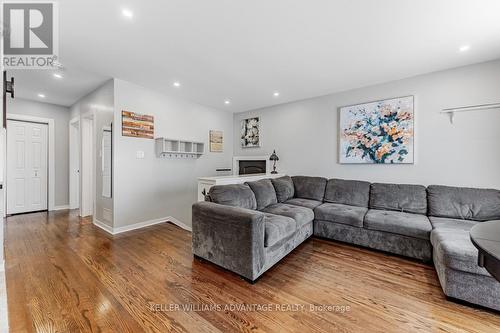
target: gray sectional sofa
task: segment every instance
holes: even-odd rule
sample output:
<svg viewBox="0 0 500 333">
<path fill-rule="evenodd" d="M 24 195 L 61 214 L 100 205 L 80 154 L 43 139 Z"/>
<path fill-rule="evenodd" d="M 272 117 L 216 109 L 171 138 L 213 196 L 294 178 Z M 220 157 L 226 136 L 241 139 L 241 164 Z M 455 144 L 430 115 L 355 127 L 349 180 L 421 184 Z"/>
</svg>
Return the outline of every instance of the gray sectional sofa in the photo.
<svg viewBox="0 0 500 333">
<path fill-rule="evenodd" d="M 449 187 L 371 183 L 359 181 L 300 176 L 286 177 L 267 179 L 241 184 L 212 187 L 207 196 L 207 201 L 193 204 L 192 238 L 193 254 L 234 272 L 253 282 L 272 266 L 312 235 L 333 240 L 341 241 L 434 263 L 444 292 L 447 296 L 494 309 L 500 310 L 500 284 L 483 268 L 477 266 L 478 252 L 470 240 L 469 231 L 475 224 L 490 220 L 500 220 L 500 190 Z"/>
</svg>

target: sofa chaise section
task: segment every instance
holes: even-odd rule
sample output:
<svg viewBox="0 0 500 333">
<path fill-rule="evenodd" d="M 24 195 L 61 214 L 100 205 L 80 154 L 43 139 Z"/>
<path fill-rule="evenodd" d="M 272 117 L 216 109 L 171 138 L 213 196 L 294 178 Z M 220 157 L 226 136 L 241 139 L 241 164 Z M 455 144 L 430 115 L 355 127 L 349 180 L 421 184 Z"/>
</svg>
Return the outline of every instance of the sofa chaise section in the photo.
<svg viewBox="0 0 500 333">
<path fill-rule="evenodd" d="M 431 242 L 433 246 L 433 260 L 443 291 L 447 296 L 498 310 L 500 310 L 500 283 L 493 278 L 486 270 L 478 265 L 478 251 L 470 240 L 470 229 L 475 225 L 484 221 L 500 219 L 500 190 L 463 188 L 431 185 L 427 188 L 430 219 L 433 226 L 431 234 Z"/>
</svg>

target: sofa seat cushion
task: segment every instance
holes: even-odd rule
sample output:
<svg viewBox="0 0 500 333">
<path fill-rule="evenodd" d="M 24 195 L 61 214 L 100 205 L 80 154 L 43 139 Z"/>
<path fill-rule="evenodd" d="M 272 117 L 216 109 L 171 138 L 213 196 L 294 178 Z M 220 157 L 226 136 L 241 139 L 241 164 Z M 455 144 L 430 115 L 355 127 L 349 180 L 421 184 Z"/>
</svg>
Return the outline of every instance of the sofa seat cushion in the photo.
<svg viewBox="0 0 500 333">
<path fill-rule="evenodd" d="M 289 237 L 295 233 L 297 224 L 295 220 L 289 217 L 277 215 L 266 213 L 264 219 L 264 226 L 265 230 L 264 237 L 264 246 L 269 247 L 279 242 L 280 241 Z"/>
<path fill-rule="evenodd" d="M 294 197 L 294 184 L 291 177 L 289 176 L 285 176 L 277 178 L 271 179 L 271 181 L 275 189 L 277 197 L 277 202 L 282 203 Z"/>
<path fill-rule="evenodd" d="M 468 231 L 475 225 L 481 222 L 478 222 L 467 220 L 444 218 L 430 216 L 429 219 L 432 225 L 433 229 L 438 229 L 443 228 L 448 229 Z"/>
<path fill-rule="evenodd" d="M 317 207 L 316 207 L 314 211 L 316 220 L 320 220 L 344 224 L 353 226 L 358 227 L 363 227 L 363 223 L 364 217 L 368 209 L 364 207 L 360 207 L 341 204 L 325 203 Z"/>
<path fill-rule="evenodd" d="M 367 229 L 382 231 L 426 240 L 429 240 L 432 226 L 427 216 L 423 215 L 400 212 L 370 209 L 365 216 L 364 225 Z"/>
<path fill-rule="evenodd" d="M 297 229 L 299 229 L 303 226 L 310 222 L 314 220 L 314 215 L 313 210 L 307 208 L 294 205 L 287 204 L 281 203 L 271 205 L 262 210 L 263 212 L 283 216 L 289 217 L 295 220 L 297 224 Z"/>
<path fill-rule="evenodd" d="M 257 206 L 257 210 L 261 210 L 266 207 L 272 204 L 277 204 L 277 198 L 276 194 L 275 189 L 270 179 L 261 179 L 261 180 L 250 182 L 244 183 L 249 186 L 254 193 L 256 200 Z"/>
<path fill-rule="evenodd" d="M 434 256 L 445 266 L 454 270 L 461 271 L 488 276 L 490 276 L 486 270 L 478 265 L 478 250 L 472 243 L 470 239 L 470 232 L 465 230 L 441 228 L 432 230 L 431 235 L 431 242 L 433 246 Z"/>
<path fill-rule="evenodd" d="M 300 198 L 322 201 L 324 197 L 327 180 L 328 179 L 320 177 L 298 176 L 293 176 L 292 178 L 294 186 L 295 197 Z"/>
<path fill-rule="evenodd" d="M 427 196 L 426 187 L 419 185 L 395 184 L 389 184 L 375 183 L 371 185 L 369 205 L 370 208 L 380 210 L 387 210 L 426 215 L 427 213 Z"/>
<path fill-rule="evenodd" d="M 467 188 L 432 185 L 427 188 L 428 195 L 429 211 L 430 216 L 442 217 L 480 221 L 495 220 L 500 219 L 500 190 L 489 189 Z"/>
<path fill-rule="evenodd" d="M 324 202 L 309 199 L 295 198 L 288 200 L 284 203 L 289 204 L 304 207 L 311 209 L 313 209 L 322 204 Z"/>
</svg>

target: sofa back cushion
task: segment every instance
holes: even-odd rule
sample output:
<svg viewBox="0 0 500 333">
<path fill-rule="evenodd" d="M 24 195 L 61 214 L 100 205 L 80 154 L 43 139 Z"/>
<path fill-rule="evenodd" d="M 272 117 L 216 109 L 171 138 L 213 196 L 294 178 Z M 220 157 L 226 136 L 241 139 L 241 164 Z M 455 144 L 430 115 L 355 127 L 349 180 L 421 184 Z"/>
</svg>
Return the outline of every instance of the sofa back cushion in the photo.
<svg viewBox="0 0 500 333">
<path fill-rule="evenodd" d="M 324 199 L 325 202 L 355 206 L 362 207 L 368 207 L 370 194 L 370 182 L 352 180 L 330 179 L 327 184 Z"/>
<path fill-rule="evenodd" d="M 375 183 L 371 185 L 370 196 L 370 208 L 382 210 L 390 210 L 418 214 L 427 214 L 427 195 L 426 188 L 422 185 L 388 184 Z"/>
<path fill-rule="evenodd" d="M 282 176 L 284 177 L 275 178 L 271 180 L 272 183 L 276 192 L 277 200 L 280 204 L 281 203 L 293 198 L 295 193 L 294 188 L 294 184 L 291 177 L 289 176 Z"/>
<path fill-rule="evenodd" d="M 270 179 L 261 179 L 261 180 L 250 182 L 245 183 L 250 187 L 253 192 L 255 196 L 257 205 L 257 209 L 259 210 L 263 209 L 272 204 L 277 204 L 277 198 L 275 190 L 273 185 Z"/>
<path fill-rule="evenodd" d="M 211 187 L 207 196 L 208 200 L 215 203 L 224 205 L 237 207 L 255 210 L 257 208 L 257 204 L 255 196 L 253 192 L 248 185 L 244 184 L 232 184 L 230 185 L 218 185 Z"/>
<path fill-rule="evenodd" d="M 437 217 L 445 217 L 449 218 L 470 220 L 477 221 L 496 220 L 500 219 L 500 190 L 486 189 L 466 188 L 432 185 L 427 188 L 428 194 L 429 215 Z"/>
<path fill-rule="evenodd" d="M 293 176 L 292 178 L 294 185 L 295 197 L 320 201 L 322 201 L 324 197 L 327 180 L 326 178 L 319 177 L 297 176 Z"/>
</svg>

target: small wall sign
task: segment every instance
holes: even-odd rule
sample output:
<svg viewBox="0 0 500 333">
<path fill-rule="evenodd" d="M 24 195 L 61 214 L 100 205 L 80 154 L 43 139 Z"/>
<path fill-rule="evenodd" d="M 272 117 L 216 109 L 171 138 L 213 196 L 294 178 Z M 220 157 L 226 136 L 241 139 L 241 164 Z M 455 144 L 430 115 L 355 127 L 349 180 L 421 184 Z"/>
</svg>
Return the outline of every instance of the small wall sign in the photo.
<svg viewBox="0 0 500 333">
<path fill-rule="evenodd" d="M 122 111 L 122 136 L 141 138 L 154 139 L 154 116 L 138 114 L 133 112 L 127 111 Z"/>
</svg>

